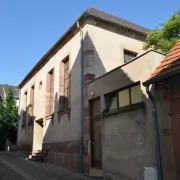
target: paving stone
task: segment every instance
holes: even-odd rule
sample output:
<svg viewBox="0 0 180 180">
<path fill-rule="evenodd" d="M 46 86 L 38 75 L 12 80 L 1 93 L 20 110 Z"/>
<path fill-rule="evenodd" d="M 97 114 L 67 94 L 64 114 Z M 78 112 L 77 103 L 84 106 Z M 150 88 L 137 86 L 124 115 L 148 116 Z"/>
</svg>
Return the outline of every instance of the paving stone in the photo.
<svg viewBox="0 0 180 180">
<path fill-rule="evenodd" d="M 26 180 L 26 179 L 16 172 L 14 171 L 4 164 L 0 162 L 0 180 Z"/>
<path fill-rule="evenodd" d="M 93 180 L 80 174 L 69 171 L 54 165 L 46 163 L 40 162 L 34 162 L 26 160 L 26 159 L 19 156 L 15 153 L 8 153 L 0 152 L 0 180 L 25 180 L 23 179 L 30 180 Z M 1 175 L 4 175 L 5 179 L 1 179 Z M 3 166 L 5 167 L 7 168 L 3 168 Z M 9 171 L 10 173 L 7 172 Z"/>
</svg>

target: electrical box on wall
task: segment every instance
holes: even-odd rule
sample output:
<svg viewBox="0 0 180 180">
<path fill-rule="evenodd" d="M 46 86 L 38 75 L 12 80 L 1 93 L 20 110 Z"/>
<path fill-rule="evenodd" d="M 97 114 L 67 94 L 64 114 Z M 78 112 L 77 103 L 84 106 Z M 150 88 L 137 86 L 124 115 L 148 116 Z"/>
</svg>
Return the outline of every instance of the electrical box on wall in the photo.
<svg viewBox="0 0 180 180">
<path fill-rule="evenodd" d="M 144 180 L 157 180 L 157 171 L 156 167 L 152 166 L 153 167 L 144 167 Z"/>
</svg>

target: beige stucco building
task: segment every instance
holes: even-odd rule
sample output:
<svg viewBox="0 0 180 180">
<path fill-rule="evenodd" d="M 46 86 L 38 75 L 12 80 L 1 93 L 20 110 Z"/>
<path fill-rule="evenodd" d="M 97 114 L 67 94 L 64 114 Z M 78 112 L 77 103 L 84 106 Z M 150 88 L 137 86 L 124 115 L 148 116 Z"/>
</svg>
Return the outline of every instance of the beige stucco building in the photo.
<svg viewBox="0 0 180 180">
<path fill-rule="evenodd" d="M 153 128 L 150 102 L 147 97 L 144 87 L 141 85 L 162 60 L 164 55 L 158 52 L 150 50 L 146 52 L 142 49 L 145 38 L 149 30 L 130 22 L 103 12 L 93 8 L 90 8 L 82 14 L 78 20 L 83 36 L 84 85 L 84 121 L 83 136 L 84 172 L 89 173 L 93 169 L 102 169 L 103 174 L 115 179 L 137 179 L 140 177 L 142 166 L 156 163 L 153 135 Z M 80 117 L 80 87 L 81 83 L 80 79 L 81 59 L 81 53 L 82 47 L 79 29 L 76 21 L 70 28 L 42 58 L 28 74 L 20 84 L 21 95 L 20 108 L 21 112 L 20 116 L 18 132 L 18 145 L 19 151 L 30 153 L 40 150 L 47 150 L 48 154 L 48 161 L 75 171 L 80 171 L 81 124 Z M 119 90 L 126 90 L 131 94 L 131 87 L 135 95 L 132 97 L 128 97 L 130 104 L 128 104 L 127 99 L 122 100 L 123 106 L 118 96 L 125 97 L 128 93 L 125 91 L 119 94 Z M 108 95 L 112 92 L 117 93 L 117 106 L 114 102 L 113 98 Z"/>
</svg>

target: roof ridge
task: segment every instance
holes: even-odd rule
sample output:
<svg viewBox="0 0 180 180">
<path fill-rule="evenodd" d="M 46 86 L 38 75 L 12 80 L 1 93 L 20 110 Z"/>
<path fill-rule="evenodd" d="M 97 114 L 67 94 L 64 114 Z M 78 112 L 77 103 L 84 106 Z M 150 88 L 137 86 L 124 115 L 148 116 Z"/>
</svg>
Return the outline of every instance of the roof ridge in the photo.
<svg viewBox="0 0 180 180">
<path fill-rule="evenodd" d="M 127 24 L 129 24 L 129 27 L 131 30 L 132 28 L 130 25 L 137 26 L 145 31 L 148 31 L 146 32 L 147 34 L 149 30 L 150 32 L 151 30 L 145 27 L 133 22 L 120 17 L 116 15 L 111 14 L 101 10 L 91 7 L 89 7 L 85 12 L 85 13 L 98 17 L 101 15 L 99 14 L 103 15 L 103 14 L 107 16 L 109 16 L 108 19 L 114 23 L 117 23 L 117 21 L 111 19 L 110 20 L 110 16 L 119 20 L 124 21 L 124 27 L 128 28 L 127 27 Z M 137 29 L 136 31 L 138 31 Z M 122 27 L 122 24 L 121 25 Z"/>
</svg>

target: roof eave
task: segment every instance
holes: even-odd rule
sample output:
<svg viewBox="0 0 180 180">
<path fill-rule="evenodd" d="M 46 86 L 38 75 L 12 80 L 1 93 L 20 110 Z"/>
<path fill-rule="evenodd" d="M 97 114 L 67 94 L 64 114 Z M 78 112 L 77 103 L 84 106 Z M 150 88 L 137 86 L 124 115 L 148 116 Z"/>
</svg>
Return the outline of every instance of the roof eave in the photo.
<svg viewBox="0 0 180 180">
<path fill-rule="evenodd" d="M 164 80 L 167 79 L 171 78 L 180 74 L 180 69 L 177 69 L 177 70 L 161 75 L 160 75 L 150 79 L 147 81 L 143 82 L 144 87 L 145 86 L 148 86 L 154 83 L 156 83 Z"/>
<path fill-rule="evenodd" d="M 100 17 L 93 15 L 90 13 L 86 13 L 86 14 L 95 18 L 99 20 L 107 22 L 111 24 L 113 24 L 117 26 L 125 29 L 130 30 L 136 33 L 138 33 L 145 36 L 152 30 L 148 29 L 150 30 L 146 32 L 139 31 L 134 29 L 130 27 L 125 26 L 121 24 L 121 25 L 115 22 L 110 20 L 106 20 Z"/>
</svg>

